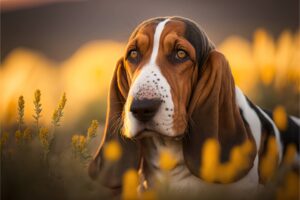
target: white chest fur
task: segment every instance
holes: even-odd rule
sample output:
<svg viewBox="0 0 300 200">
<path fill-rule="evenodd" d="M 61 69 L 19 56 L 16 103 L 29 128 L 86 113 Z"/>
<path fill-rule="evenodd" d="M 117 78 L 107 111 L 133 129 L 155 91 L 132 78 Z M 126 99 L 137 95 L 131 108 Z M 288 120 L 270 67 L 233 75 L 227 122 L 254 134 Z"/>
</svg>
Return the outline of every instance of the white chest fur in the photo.
<svg viewBox="0 0 300 200">
<path fill-rule="evenodd" d="M 147 187 L 150 188 L 156 187 L 157 181 L 161 181 L 165 179 L 166 173 L 159 167 L 159 156 L 161 152 L 166 150 L 172 153 L 177 163 L 173 169 L 169 171 L 167 176 L 168 180 L 169 188 L 177 192 L 187 192 L 198 193 L 202 191 L 206 191 L 209 189 L 217 189 L 229 191 L 240 190 L 255 191 L 258 189 L 259 185 L 257 178 L 257 165 L 255 164 L 248 174 L 240 180 L 234 183 L 228 184 L 214 184 L 206 182 L 191 174 L 185 163 L 183 154 L 181 141 L 177 141 L 173 139 L 169 139 L 163 138 L 159 136 L 152 136 L 141 139 L 143 159 L 142 173 L 146 183 Z"/>
</svg>

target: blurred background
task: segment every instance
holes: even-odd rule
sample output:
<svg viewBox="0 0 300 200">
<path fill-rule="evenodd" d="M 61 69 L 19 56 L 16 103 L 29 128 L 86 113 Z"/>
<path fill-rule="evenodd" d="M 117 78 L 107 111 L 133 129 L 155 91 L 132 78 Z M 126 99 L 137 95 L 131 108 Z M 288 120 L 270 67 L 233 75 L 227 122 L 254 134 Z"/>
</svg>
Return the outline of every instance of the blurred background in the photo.
<svg viewBox="0 0 300 200">
<path fill-rule="evenodd" d="M 16 122 L 18 96 L 24 95 L 25 101 L 25 120 L 29 123 L 32 118 L 33 106 L 33 94 L 36 89 L 40 89 L 42 93 L 43 116 L 42 123 L 49 123 L 53 111 L 61 95 L 65 90 L 68 100 L 65 112 L 64 124 L 77 130 L 82 123 L 95 119 L 103 122 L 105 116 L 107 89 L 115 63 L 122 56 L 127 39 L 134 28 L 142 21 L 152 17 L 179 15 L 192 19 L 205 29 L 211 39 L 227 57 L 231 65 L 236 82 L 254 102 L 269 109 L 273 108 L 277 105 L 283 105 L 291 114 L 299 116 L 299 88 L 300 47 L 299 24 L 299 0 L 284 1 L 260 0 L 245 1 L 235 0 L 222 1 L 212 0 L 208 1 L 200 0 L 170 0 L 166 1 L 130 0 L 123 1 L 107 0 L 1 0 L 1 50 L 0 83 L 1 95 L 0 106 L 1 110 L 0 114 L 2 127 L 9 127 Z"/>
<path fill-rule="evenodd" d="M 109 199 L 109 193 L 99 183 L 90 179 L 87 172 L 87 165 L 99 144 L 105 118 L 108 87 L 116 62 L 123 54 L 128 37 L 136 26 L 144 20 L 154 17 L 178 15 L 192 19 L 199 24 L 229 61 L 236 83 L 255 104 L 268 109 L 280 108 L 288 113 L 299 117 L 300 68 L 299 0 L 282 1 L 266 0 L 228 0 L 224 1 L 210 0 L 59 0 L 0 0 L 1 12 L 0 114 L 1 186 L 1 199 L 100 199 Z M 34 93 L 38 88 L 41 92 L 41 116 L 38 124 L 34 118 Z M 292 176 L 294 182 L 289 182 L 287 188 L 292 188 L 298 195 L 299 185 L 299 176 Z M 58 125 L 52 121 L 58 108 L 64 113 Z M 24 96 L 24 123 L 22 123 L 23 103 L 17 99 L 22 95 Z M 223 193 L 209 191 L 208 193 L 220 195 L 218 199 L 224 199 Z M 64 108 L 65 100 L 59 101 L 65 91 L 67 100 Z M 267 189 L 271 196 L 275 194 L 273 190 Z M 270 199 L 263 194 L 261 199 Z"/>
</svg>

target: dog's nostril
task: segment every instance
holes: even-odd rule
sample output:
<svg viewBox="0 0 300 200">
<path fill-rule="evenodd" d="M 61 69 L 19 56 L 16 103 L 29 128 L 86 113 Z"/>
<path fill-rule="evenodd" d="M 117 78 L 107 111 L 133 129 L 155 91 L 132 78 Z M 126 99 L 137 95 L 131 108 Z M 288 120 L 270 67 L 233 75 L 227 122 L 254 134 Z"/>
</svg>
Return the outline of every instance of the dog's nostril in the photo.
<svg viewBox="0 0 300 200">
<path fill-rule="evenodd" d="M 134 99 L 132 102 L 130 109 L 130 110 L 136 119 L 140 120 L 138 121 L 146 122 L 152 119 L 158 110 L 161 103 L 160 99 L 141 99 L 143 100 L 138 99 Z"/>
</svg>

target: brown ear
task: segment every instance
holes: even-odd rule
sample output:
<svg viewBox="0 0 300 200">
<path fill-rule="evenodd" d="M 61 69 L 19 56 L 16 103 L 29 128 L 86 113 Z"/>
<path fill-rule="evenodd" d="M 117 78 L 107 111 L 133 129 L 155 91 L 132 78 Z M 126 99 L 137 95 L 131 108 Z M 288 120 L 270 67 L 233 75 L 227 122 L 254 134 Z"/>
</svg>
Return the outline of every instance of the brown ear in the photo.
<svg viewBox="0 0 300 200">
<path fill-rule="evenodd" d="M 113 188 L 120 188 L 122 181 L 122 176 L 125 171 L 130 168 L 138 168 L 140 158 L 138 144 L 132 140 L 126 138 L 121 135 L 121 118 L 124 105 L 128 94 L 129 86 L 125 69 L 124 70 L 123 59 L 120 59 L 117 64 L 114 73 L 111 83 L 110 88 L 108 100 L 106 121 L 105 128 L 101 143 L 95 156 L 89 167 L 89 175 L 95 179 L 101 172 L 101 180 L 106 187 Z M 121 158 L 117 161 L 113 163 L 105 160 L 103 156 L 103 145 L 113 140 L 117 141 L 120 145 L 122 149 L 122 154 Z"/>
<path fill-rule="evenodd" d="M 192 94 L 191 100 L 189 105 L 188 112 L 190 120 L 189 123 L 189 129 L 187 134 L 183 141 L 183 150 L 186 163 L 191 172 L 198 177 L 202 178 L 199 173 L 201 165 L 202 153 L 201 153 L 204 142 L 209 138 L 217 139 L 221 147 L 221 161 L 227 161 L 231 150 L 233 146 L 240 144 L 248 138 L 252 138 L 248 125 L 244 123 L 235 99 L 235 85 L 228 62 L 222 54 L 216 51 L 212 51 L 208 56 L 206 61 L 202 67 L 198 66 L 201 69 L 197 83 Z"/>
</svg>

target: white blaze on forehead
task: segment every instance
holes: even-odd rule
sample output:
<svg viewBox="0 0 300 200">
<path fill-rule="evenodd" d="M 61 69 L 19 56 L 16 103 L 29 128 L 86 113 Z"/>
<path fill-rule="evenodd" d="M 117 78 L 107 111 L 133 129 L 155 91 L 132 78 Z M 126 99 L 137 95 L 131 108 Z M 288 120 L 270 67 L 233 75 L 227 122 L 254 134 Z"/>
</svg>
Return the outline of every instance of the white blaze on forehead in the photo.
<svg viewBox="0 0 300 200">
<path fill-rule="evenodd" d="M 129 129 L 125 131 L 126 136 L 132 137 L 145 128 L 149 129 L 150 128 L 162 134 L 170 136 L 174 136 L 173 127 L 174 106 L 171 93 L 171 88 L 167 80 L 161 72 L 160 68 L 157 64 L 157 58 L 159 50 L 161 36 L 165 26 L 169 19 L 166 20 L 159 22 L 155 30 L 153 38 L 153 47 L 150 59 L 148 63 L 143 67 L 139 74 L 135 79 L 129 91 L 129 95 L 134 99 L 143 99 L 145 98 L 150 99 L 159 98 L 162 102 L 161 106 L 154 117 L 151 121 L 151 124 L 146 125 L 142 124 L 136 119 L 132 115 L 129 109 L 130 105 L 125 106 L 125 118 L 124 120 L 125 124 L 125 128 Z M 126 104 L 130 104 L 127 101 Z"/>
<path fill-rule="evenodd" d="M 159 46 L 161 34 L 163 30 L 165 25 L 169 20 L 170 19 L 167 19 L 163 21 L 158 24 L 155 31 L 154 38 L 153 48 L 149 64 L 154 64 L 156 63 L 156 59 L 158 54 Z"/>
</svg>

